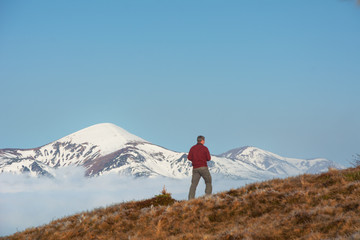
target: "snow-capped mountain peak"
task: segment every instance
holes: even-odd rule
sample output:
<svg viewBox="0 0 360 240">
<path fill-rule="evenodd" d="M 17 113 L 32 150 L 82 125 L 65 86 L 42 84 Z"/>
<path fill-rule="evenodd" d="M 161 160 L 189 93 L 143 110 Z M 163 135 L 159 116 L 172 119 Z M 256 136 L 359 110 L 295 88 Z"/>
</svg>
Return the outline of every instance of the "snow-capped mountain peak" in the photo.
<svg viewBox="0 0 360 240">
<path fill-rule="evenodd" d="M 226 157 L 235 159 L 252 160 L 256 158 L 258 158 L 262 156 L 271 156 L 275 158 L 283 158 L 280 156 L 272 153 L 255 147 L 249 146 L 244 146 L 246 147 L 237 148 L 230 150 L 220 155 L 223 157 Z"/>
<path fill-rule="evenodd" d="M 283 157 L 268 151 L 267 151 L 254 147 L 245 146 L 247 147 L 243 147 L 230 150 L 220 155 L 220 156 L 247 163 L 256 167 L 259 169 L 271 172 L 276 174 L 283 175 L 294 175 L 304 173 L 316 173 L 320 172 L 327 171 L 328 167 L 343 168 L 334 162 L 322 158 L 318 158 L 310 160 Z"/>
<path fill-rule="evenodd" d="M 147 141 L 137 136 L 130 133 L 118 126 L 111 123 L 101 123 L 86 128 L 76 132 L 72 134 L 58 140 L 58 142 L 70 142 L 74 144 L 84 144 L 84 143 L 99 147 L 101 155 L 109 154 L 116 151 L 120 149 L 129 143 L 133 143 L 137 142 L 142 143 L 148 142 Z"/>
</svg>

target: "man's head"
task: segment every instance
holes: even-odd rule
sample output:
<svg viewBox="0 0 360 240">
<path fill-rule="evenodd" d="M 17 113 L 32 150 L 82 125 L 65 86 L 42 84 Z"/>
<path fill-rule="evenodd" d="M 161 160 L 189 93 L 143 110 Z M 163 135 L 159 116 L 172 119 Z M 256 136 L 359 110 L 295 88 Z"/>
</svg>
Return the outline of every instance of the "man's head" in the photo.
<svg viewBox="0 0 360 240">
<path fill-rule="evenodd" d="M 200 135 L 200 136 L 197 137 L 197 142 L 203 144 L 204 144 L 205 140 L 205 137 Z"/>
</svg>

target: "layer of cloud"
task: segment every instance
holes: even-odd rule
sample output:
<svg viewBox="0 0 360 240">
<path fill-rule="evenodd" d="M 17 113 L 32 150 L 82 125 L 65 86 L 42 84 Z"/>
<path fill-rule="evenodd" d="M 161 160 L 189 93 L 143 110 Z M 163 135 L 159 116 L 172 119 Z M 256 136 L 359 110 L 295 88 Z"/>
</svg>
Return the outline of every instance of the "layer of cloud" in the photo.
<svg viewBox="0 0 360 240">
<path fill-rule="evenodd" d="M 156 178 L 135 178 L 116 175 L 108 175 L 92 178 L 84 178 L 84 169 L 78 168 L 71 167 L 56 170 L 56 179 L 29 177 L 25 175 L 0 174 L 0 236 L 8 235 L 18 231 L 48 223 L 53 220 L 84 211 L 89 211 L 95 208 L 104 207 L 114 204 L 132 200 L 139 200 L 149 198 L 160 193 L 164 186 L 172 195 L 176 200 L 183 200 L 187 198 L 188 191 L 190 184 L 190 178 L 179 180 L 160 177 Z M 245 185 L 247 183 L 236 180 L 228 179 L 216 174 L 213 178 L 213 193 L 227 190 Z M 205 187 L 204 181 L 200 181 L 197 191 L 197 196 L 203 195 Z"/>
</svg>

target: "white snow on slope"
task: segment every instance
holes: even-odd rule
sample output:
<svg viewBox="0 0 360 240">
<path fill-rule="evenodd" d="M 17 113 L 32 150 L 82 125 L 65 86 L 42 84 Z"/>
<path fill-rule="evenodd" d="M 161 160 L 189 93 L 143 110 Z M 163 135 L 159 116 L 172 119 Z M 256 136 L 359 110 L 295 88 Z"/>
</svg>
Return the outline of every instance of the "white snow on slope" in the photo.
<svg viewBox="0 0 360 240">
<path fill-rule="evenodd" d="M 254 147 L 243 147 L 241 148 L 237 148 L 221 154 L 222 157 L 238 160 L 249 164 L 255 166 L 259 169 L 277 174 L 280 176 L 291 176 L 306 173 L 317 173 L 327 171 L 328 167 L 343 168 L 340 165 L 323 158 L 318 158 L 309 160 L 283 157 L 273 153 Z"/>
<path fill-rule="evenodd" d="M 101 123 L 86 128 L 58 140 L 58 142 L 70 142 L 78 144 L 89 143 L 89 144 L 98 146 L 101 150 L 101 156 L 114 152 L 124 147 L 127 143 L 136 142 L 147 142 L 147 141 L 139 137 L 128 132 L 120 127 L 110 123 Z"/>
</svg>

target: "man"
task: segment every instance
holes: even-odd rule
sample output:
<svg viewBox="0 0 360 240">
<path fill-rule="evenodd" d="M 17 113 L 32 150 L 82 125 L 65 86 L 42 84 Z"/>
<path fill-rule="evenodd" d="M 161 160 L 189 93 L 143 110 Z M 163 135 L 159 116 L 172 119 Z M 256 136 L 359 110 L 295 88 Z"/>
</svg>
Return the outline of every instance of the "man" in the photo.
<svg viewBox="0 0 360 240">
<path fill-rule="evenodd" d="M 197 144 L 191 147 L 191 148 L 188 155 L 188 161 L 189 159 L 192 163 L 193 167 L 192 179 L 188 197 L 189 200 L 195 198 L 195 194 L 197 186 L 201 177 L 205 180 L 206 187 L 205 192 L 206 195 L 210 195 L 212 192 L 212 179 L 206 162 L 211 160 L 211 157 L 208 148 L 204 145 L 205 141 L 205 137 L 203 136 L 198 136 L 197 139 Z"/>
</svg>

